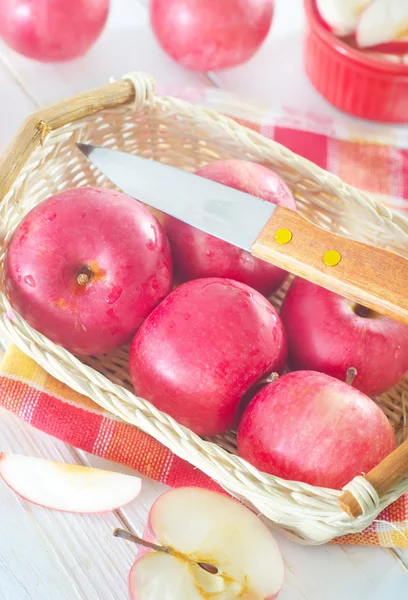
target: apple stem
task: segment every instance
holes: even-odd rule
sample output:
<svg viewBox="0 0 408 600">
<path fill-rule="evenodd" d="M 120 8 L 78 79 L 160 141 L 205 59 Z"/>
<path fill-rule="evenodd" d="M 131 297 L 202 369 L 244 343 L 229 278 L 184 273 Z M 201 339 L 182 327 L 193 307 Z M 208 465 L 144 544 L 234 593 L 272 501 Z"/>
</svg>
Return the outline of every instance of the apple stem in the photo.
<svg viewBox="0 0 408 600">
<path fill-rule="evenodd" d="M 167 553 L 174 556 L 179 556 L 180 554 L 168 547 L 164 546 L 160 546 L 154 543 L 148 541 L 122 529 L 118 528 L 113 531 L 114 536 L 137 544 L 151 549 L 158 552 L 162 552 Z M 192 564 L 196 564 L 204 570 L 211 574 L 218 574 L 219 572 L 218 568 L 214 565 L 208 563 L 202 562 L 197 562 L 193 560 L 186 556 L 182 557 Z"/>
<path fill-rule="evenodd" d="M 114 530 L 113 534 L 114 536 L 143 546 L 159 552 L 171 553 L 170 549 L 164 546 L 160 546 L 148 541 L 122 529 L 119 528 Z"/>
<path fill-rule="evenodd" d="M 357 375 L 357 369 L 354 367 L 350 367 L 347 369 L 346 378 L 346 384 L 352 386 L 354 380 Z"/>
<path fill-rule="evenodd" d="M 272 383 L 279 379 L 279 374 L 275 372 L 274 372 L 272 373 L 271 373 L 260 380 L 258 381 L 259 385 L 263 385 L 267 384 Z"/>
</svg>

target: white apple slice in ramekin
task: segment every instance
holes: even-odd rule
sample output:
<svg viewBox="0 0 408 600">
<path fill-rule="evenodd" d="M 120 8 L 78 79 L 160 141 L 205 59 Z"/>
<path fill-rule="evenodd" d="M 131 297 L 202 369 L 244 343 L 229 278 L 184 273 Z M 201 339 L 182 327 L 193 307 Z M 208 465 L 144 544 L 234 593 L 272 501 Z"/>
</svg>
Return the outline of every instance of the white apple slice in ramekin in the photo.
<svg viewBox="0 0 408 600">
<path fill-rule="evenodd" d="M 317 8 L 322 18 L 328 25 L 335 35 L 342 37 L 354 33 L 360 17 L 362 13 L 374 0 L 316 0 Z"/>
<path fill-rule="evenodd" d="M 374 0 L 361 15 L 356 28 L 356 37 L 357 45 L 362 48 L 375 47 L 388 44 L 388 51 L 399 51 L 406 52 L 408 48 L 408 0 Z"/>
</svg>

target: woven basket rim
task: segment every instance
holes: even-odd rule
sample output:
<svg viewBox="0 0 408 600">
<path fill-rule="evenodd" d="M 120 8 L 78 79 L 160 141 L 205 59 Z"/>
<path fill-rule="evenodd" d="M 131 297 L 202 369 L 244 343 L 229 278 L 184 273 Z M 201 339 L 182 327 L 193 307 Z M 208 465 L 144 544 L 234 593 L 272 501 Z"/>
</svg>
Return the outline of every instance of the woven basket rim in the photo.
<svg viewBox="0 0 408 600">
<path fill-rule="evenodd" d="M 50 373 L 77 391 L 88 396 L 118 416 L 132 423 L 132 412 L 139 411 L 138 418 L 145 426 L 141 428 L 166 445 L 166 436 L 178 435 L 180 447 L 178 454 L 188 461 L 187 444 L 188 452 L 206 450 L 211 459 L 203 470 L 215 480 L 220 480 L 214 472 L 218 467 L 218 460 L 223 463 L 221 469 L 232 468 L 237 479 L 236 489 L 232 493 L 243 499 L 247 497 L 244 492 L 245 486 L 253 486 L 252 478 L 262 483 L 277 503 L 282 500 L 276 486 L 288 491 L 303 504 L 302 510 L 312 512 L 313 502 L 303 502 L 300 497 L 309 498 L 317 491 L 327 504 L 337 508 L 335 521 L 345 528 L 345 533 L 363 530 L 382 509 L 408 489 L 408 481 L 382 499 L 370 498 L 363 506 L 363 516 L 356 522 L 349 518 L 336 504 L 341 492 L 312 486 L 298 482 L 284 480 L 269 474 L 261 473 L 241 458 L 230 454 L 212 442 L 206 442 L 142 399 L 135 396 L 122 387 L 114 384 L 102 374 L 86 365 L 30 327 L 18 314 L 13 320 L 3 316 L 0 325 L 22 351 L 28 354 Z M 9 193 L 30 156 L 57 132 L 73 121 L 107 110 L 129 109 L 130 104 L 137 111 L 155 102 L 166 106 L 170 103 L 174 108 L 214 120 L 232 134 L 236 131 L 251 144 L 264 149 L 273 148 L 285 160 L 295 163 L 299 170 L 315 177 L 324 176 L 325 184 L 335 192 L 350 195 L 359 202 L 365 203 L 383 219 L 388 219 L 396 229 L 408 232 L 408 218 L 392 211 L 357 189 L 278 144 L 224 116 L 212 111 L 194 106 L 185 101 L 169 97 L 162 98 L 154 97 L 154 83 L 151 77 L 142 73 L 136 73 L 91 92 L 86 92 L 36 113 L 27 119 L 14 140 L 0 160 L 0 192 L 3 199 Z M 264 494 L 254 489 L 249 503 L 257 508 L 264 503 Z M 1 292 L 0 303 L 6 316 L 12 310 L 7 297 Z M 141 408 L 141 402 L 155 421 L 155 425 L 149 423 Z M 357 477 L 353 489 L 358 496 L 359 482 Z M 108 396 L 111 403 L 107 408 L 104 393 Z M 317 544 L 327 541 L 327 537 L 317 539 Z M 320 510 L 319 500 L 315 499 L 316 510 Z M 60 366 L 68 362 L 71 369 Z M 296 532 L 297 542 L 302 537 Z M 288 513 L 294 508 L 290 504 Z M 279 522 L 279 517 L 271 520 Z"/>
</svg>

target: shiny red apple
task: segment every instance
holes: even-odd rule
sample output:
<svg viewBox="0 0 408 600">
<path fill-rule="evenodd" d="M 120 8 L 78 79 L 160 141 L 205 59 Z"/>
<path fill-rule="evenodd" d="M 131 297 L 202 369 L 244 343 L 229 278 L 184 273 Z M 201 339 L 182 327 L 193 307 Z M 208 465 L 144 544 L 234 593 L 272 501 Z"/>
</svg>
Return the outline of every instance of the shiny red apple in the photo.
<svg viewBox="0 0 408 600">
<path fill-rule="evenodd" d="M 150 0 L 150 19 L 153 30 L 161 46 L 170 57 L 185 67 L 196 70 L 205 71 L 229 68 L 247 61 L 253 56 L 263 43 L 270 29 L 273 13 L 273 0 Z"/>
<path fill-rule="evenodd" d="M 98 38 L 105 26 L 109 10 L 109 0 L 0 0 L 0 36 L 8 46 L 17 52 L 29 58 L 44 62 L 64 61 L 73 59 L 85 54 Z"/>
<path fill-rule="evenodd" d="M 396 448 L 396 443 L 393 429 L 381 409 L 368 397 L 354 388 L 327 375 L 311 371 L 299 371 L 285 374 L 275 382 L 266 386 L 252 399 L 241 420 L 238 432 L 238 454 L 260 470 L 286 479 L 305 482 L 317 486 L 340 489 L 357 475 L 367 473 Z"/>
<path fill-rule="evenodd" d="M 294 369 L 307 369 L 320 371 L 344 381 L 349 367 L 356 367 L 357 375 L 353 382 L 353 386 L 370 396 L 381 394 L 398 383 L 408 369 L 408 326 L 372 311 L 336 294 L 297 277 L 292 283 L 287 293 L 280 313 L 288 335 L 289 355 L 289 364 Z"/>
<path fill-rule="evenodd" d="M 172 264 L 169 244 L 163 229 L 152 214 L 141 204 L 127 196 L 110 190 L 87 187 L 65 191 L 42 202 L 25 217 L 13 235 L 8 245 L 5 266 L 6 290 L 13 306 L 32 326 L 53 341 L 74 353 L 87 355 L 104 353 L 116 348 L 130 340 L 144 319 L 167 294 L 172 287 Z"/>
<path fill-rule="evenodd" d="M 250 253 L 184 223 L 171 217 L 165 217 L 163 223 L 171 244 L 177 277 L 181 281 L 205 277 L 225 277 L 247 284 L 265 295 L 269 295 L 281 285 L 287 274 L 285 271 L 260 259 L 253 257 Z M 296 211 L 296 203 L 289 189 L 283 180 L 264 166 L 252 162 L 231 159 L 214 162 L 199 169 L 195 174 L 261 198 L 274 204 L 281 204 Z"/>
<path fill-rule="evenodd" d="M 262 295 L 245 285 L 231 280 L 215 278 L 193 280 L 176 288 L 148 317 L 134 338 L 130 351 L 130 372 L 136 393 L 153 403 L 156 407 L 200 435 L 212 435 L 220 433 L 235 425 L 240 401 L 249 388 L 262 377 L 274 371 L 282 372 L 286 358 L 286 336 L 280 320 L 274 308 Z"/>
</svg>

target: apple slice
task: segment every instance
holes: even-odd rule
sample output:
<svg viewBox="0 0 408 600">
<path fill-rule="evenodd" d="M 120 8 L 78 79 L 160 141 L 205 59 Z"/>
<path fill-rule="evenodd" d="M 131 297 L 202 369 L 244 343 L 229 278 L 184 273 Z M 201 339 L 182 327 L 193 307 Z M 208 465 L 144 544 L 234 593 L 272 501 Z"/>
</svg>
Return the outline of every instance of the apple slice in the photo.
<svg viewBox="0 0 408 600">
<path fill-rule="evenodd" d="M 141 478 L 113 472 L 38 458 L 22 456 L 3 452 L 0 456 L 0 474 L 7 485 L 18 495 L 31 502 L 49 508 L 67 512 L 90 513 L 100 513 L 114 510 L 129 503 L 137 497 L 141 489 Z"/>
<path fill-rule="evenodd" d="M 320 15 L 335 35 L 341 37 L 353 34 L 359 21 L 360 16 L 365 9 L 374 1 L 372 0 L 316 0 L 317 8 Z"/>
<path fill-rule="evenodd" d="M 408 47 L 408 2 L 405 0 L 374 0 L 361 15 L 356 30 L 356 38 L 357 44 L 360 48 L 375 47 L 384 50 L 392 48 L 396 51 L 406 52 Z"/>
<path fill-rule="evenodd" d="M 220 600 L 244 599 L 249 600 L 270 600 L 276 597 L 283 585 L 284 567 L 279 549 L 270 531 L 254 513 L 234 500 L 220 494 L 199 488 L 186 487 L 172 490 L 162 495 L 154 504 L 150 513 L 150 527 L 155 538 L 164 548 L 164 552 L 155 552 L 146 554 L 136 561 L 131 570 L 129 583 L 131 600 L 200 600 L 210 598 Z M 216 567 L 219 571 L 214 575 L 195 563 L 203 563 Z"/>
</svg>

